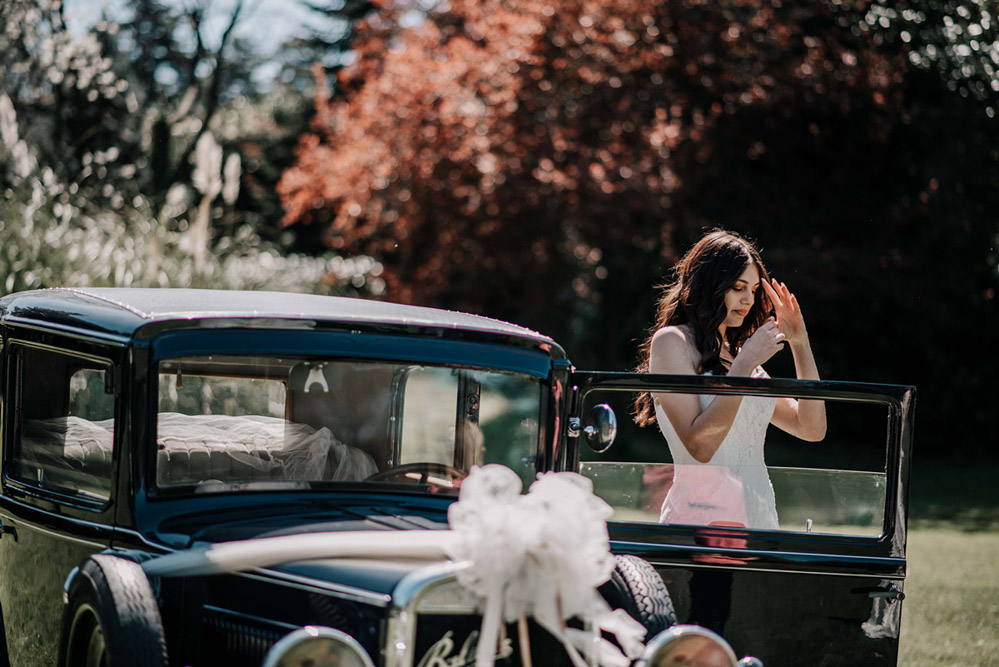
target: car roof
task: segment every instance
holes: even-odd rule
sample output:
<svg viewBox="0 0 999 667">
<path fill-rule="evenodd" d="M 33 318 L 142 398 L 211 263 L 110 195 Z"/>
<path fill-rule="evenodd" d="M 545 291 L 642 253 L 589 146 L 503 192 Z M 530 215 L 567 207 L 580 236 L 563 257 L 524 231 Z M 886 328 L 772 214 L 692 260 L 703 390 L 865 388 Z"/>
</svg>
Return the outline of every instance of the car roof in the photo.
<svg viewBox="0 0 999 667">
<path fill-rule="evenodd" d="M 233 326 L 279 326 L 282 321 L 294 328 L 345 325 L 365 328 L 370 325 L 381 331 L 396 329 L 408 333 L 433 330 L 439 333 L 454 332 L 471 332 L 526 339 L 561 350 L 550 338 L 530 329 L 502 321 L 466 313 L 366 299 L 283 292 L 156 288 L 89 288 L 56 288 L 16 293 L 0 298 L 0 319 L 6 322 L 45 323 L 62 328 L 73 328 L 125 337 L 148 337 L 165 329 L 192 328 L 207 320 L 233 320 Z"/>
</svg>

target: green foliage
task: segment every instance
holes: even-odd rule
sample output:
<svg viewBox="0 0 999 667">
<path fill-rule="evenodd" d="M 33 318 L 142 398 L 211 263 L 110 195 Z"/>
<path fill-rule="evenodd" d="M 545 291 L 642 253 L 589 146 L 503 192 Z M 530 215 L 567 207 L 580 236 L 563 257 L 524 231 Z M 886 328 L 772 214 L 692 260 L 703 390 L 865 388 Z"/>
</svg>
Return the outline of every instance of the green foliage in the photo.
<svg viewBox="0 0 999 667">
<path fill-rule="evenodd" d="M 3 293 L 56 286 L 124 286 L 193 287 L 229 289 L 261 289 L 361 295 L 372 290 L 367 281 L 377 282 L 380 268 L 369 256 L 347 259 L 331 254 L 325 257 L 287 255 L 261 241 L 245 226 L 199 265 L 184 231 L 174 231 L 152 216 L 151 206 L 141 197 L 118 210 L 94 209 L 78 187 L 59 182 L 51 170 L 42 169 L 37 178 L 4 191 L 0 206 L 0 289 Z"/>
<path fill-rule="evenodd" d="M 101 19 L 82 35 L 68 29 L 60 2 L 20 0 L 0 5 L 0 174 L 0 292 L 63 285 L 171 286 L 267 289 L 367 295 L 381 291 L 380 265 L 369 257 L 346 259 L 329 252 L 317 257 L 288 253 L 275 225 L 280 213 L 273 185 L 306 118 L 301 92 L 287 106 L 300 112 L 283 126 L 276 112 L 283 90 L 257 95 L 251 76 L 258 64 L 250 45 L 231 35 L 241 16 L 242 2 L 235 5 L 225 30 L 210 49 L 203 38 L 206 5 L 179 6 L 144 0 L 127 5 L 132 14 L 120 24 Z M 184 26 L 194 31 L 188 47 L 181 40 Z M 275 161 L 271 149 L 285 144 Z"/>
</svg>

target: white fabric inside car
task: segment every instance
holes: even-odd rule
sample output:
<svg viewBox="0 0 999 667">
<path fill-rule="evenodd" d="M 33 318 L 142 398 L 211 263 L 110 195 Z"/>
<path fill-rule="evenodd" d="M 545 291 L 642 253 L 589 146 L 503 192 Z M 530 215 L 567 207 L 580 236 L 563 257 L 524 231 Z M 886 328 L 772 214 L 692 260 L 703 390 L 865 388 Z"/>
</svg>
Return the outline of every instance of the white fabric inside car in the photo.
<svg viewBox="0 0 999 667">
<path fill-rule="evenodd" d="M 328 428 L 315 429 L 307 425 L 264 416 L 187 415 L 165 411 L 158 416 L 157 444 L 159 449 L 157 469 L 158 483 L 165 485 L 194 483 L 211 480 L 230 481 L 271 479 L 288 480 L 359 481 L 378 471 L 375 462 L 367 453 L 339 442 Z"/>
<path fill-rule="evenodd" d="M 21 477 L 51 486 L 85 492 L 105 499 L 110 495 L 111 461 L 114 419 L 95 422 L 74 416 L 60 418 L 37 420 L 25 419 L 20 448 L 15 460 Z"/>
<path fill-rule="evenodd" d="M 161 485 L 190 484 L 209 481 L 232 482 L 266 480 L 355 481 L 364 479 L 378 470 L 374 461 L 365 451 L 340 443 L 328 428 L 317 429 L 278 418 L 257 416 L 194 415 L 166 412 L 158 415 L 157 442 L 157 482 Z M 58 471 L 71 470 L 88 478 L 110 478 L 114 420 L 92 422 L 79 417 L 27 421 L 22 439 L 22 455 L 43 470 Z"/>
</svg>

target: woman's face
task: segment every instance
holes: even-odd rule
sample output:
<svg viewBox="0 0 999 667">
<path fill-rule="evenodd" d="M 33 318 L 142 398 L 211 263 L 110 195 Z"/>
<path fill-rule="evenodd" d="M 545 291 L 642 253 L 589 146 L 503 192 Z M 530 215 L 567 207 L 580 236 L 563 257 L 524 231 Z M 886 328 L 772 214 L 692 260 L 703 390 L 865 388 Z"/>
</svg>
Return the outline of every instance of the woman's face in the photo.
<svg viewBox="0 0 999 667">
<path fill-rule="evenodd" d="M 749 263 L 740 276 L 726 293 L 724 299 L 727 315 L 719 329 L 724 332 L 725 328 L 741 326 L 755 302 L 760 284 L 759 272 L 755 264 Z"/>
</svg>

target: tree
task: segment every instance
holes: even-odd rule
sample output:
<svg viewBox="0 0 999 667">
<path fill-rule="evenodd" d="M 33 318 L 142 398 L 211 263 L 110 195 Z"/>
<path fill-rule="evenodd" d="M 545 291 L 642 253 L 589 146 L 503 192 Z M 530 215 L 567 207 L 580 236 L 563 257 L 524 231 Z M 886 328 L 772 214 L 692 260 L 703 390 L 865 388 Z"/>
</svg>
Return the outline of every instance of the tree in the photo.
<svg viewBox="0 0 999 667">
<path fill-rule="evenodd" d="M 825 377 L 917 383 L 933 410 L 921 426 L 923 435 L 972 435 L 989 422 L 985 406 L 999 399 L 991 381 L 997 361 L 967 358 L 954 344 L 987 350 L 989 332 L 996 324 L 995 211 L 999 182 L 994 84 L 997 40 L 994 3 L 967 1 L 789 3 L 754 0 L 674 0 L 653 6 L 629 0 L 562 3 L 454 0 L 429 11 L 425 20 L 407 29 L 398 19 L 413 6 L 387 0 L 355 30 L 356 61 L 339 73 L 334 95 L 318 95 L 313 130 L 299 143 L 298 160 L 279 183 L 289 225 L 314 225 L 334 249 L 370 253 L 384 262 L 390 297 L 511 318 L 557 336 L 580 364 L 627 369 L 654 307 L 652 285 L 665 279 L 674 261 L 708 226 L 723 226 L 758 239 L 774 273 L 792 284 L 802 297 Z M 980 392 L 971 404 L 948 389 L 955 380 Z M 960 424 L 939 414 L 961 414 Z"/>
<path fill-rule="evenodd" d="M 378 290 L 378 264 L 369 258 L 286 256 L 277 244 L 266 242 L 242 217 L 238 207 L 243 169 L 238 147 L 241 138 L 213 129 L 213 122 L 229 103 L 234 109 L 249 77 L 231 73 L 252 67 L 252 60 L 241 59 L 242 66 L 226 66 L 228 36 L 241 13 L 238 3 L 214 51 L 195 38 L 196 49 L 188 55 L 173 41 L 180 22 L 189 21 L 197 34 L 204 16 L 199 6 L 189 6 L 186 14 L 166 9 L 153 0 L 136 3 L 133 23 L 122 25 L 101 20 L 80 37 L 68 29 L 59 1 L 0 3 L 0 151 L 0 222 L 2 292 L 66 284 L 242 287 L 369 294 Z M 228 138 L 225 147 L 215 135 Z"/>
<path fill-rule="evenodd" d="M 892 73 L 904 65 L 898 57 L 869 48 L 842 28 L 831 6 L 778 8 L 766 3 L 665 3 L 652 8 L 627 0 L 608 3 L 569 2 L 555 11 L 546 2 L 454 2 L 413 30 L 401 30 L 391 17 L 406 8 L 389 3 L 358 29 L 356 62 L 341 73 L 337 98 L 317 101 L 315 132 L 302 139 L 297 165 L 281 181 L 288 222 L 323 225 L 333 247 L 376 254 L 386 262 L 391 293 L 398 298 L 513 316 L 550 331 L 569 332 L 572 343 L 594 345 L 583 332 L 599 318 L 605 335 L 608 319 L 623 326 L 608 338 L 618 343 L 641 328 L 634 315 L 660 270 L 676 256 L 676 242 L 713 220 L 695 213 L 686 202 L 697 194 L 687 186 L 722 147 L 708 140 L 712 133 L 729 131 L 731 119 L 783 109 L 843 118 L 892 110 Z M 864 133 L 876 135 L 884 130 L 875 125 Z"/>
</svg>

